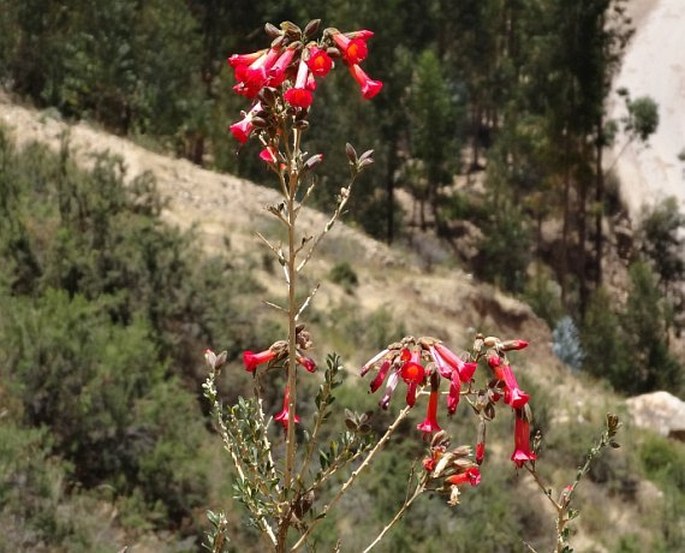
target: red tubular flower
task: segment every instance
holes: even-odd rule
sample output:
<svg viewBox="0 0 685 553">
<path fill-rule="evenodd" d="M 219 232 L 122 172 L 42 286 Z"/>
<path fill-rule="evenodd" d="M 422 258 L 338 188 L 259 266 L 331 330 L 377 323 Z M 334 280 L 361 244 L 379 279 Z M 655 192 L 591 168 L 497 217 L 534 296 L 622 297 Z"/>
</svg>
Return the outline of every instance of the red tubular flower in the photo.
<svg viewBox="0 0 685 553">
<path fill-rule="evenodd" d="M 374 32 L 370 30 L 364 29 L 345 33 L 346 36 L 352 39 L 358 38 L 359 39 L 368 40 L 374 36 Z"/>
<path fill-rule="evenodd" d="M 283 426 L 287 431 L 289 419 L 289 406 L 290 400 L 289 389 L 290 388 L 286 387 L 284 397 L 283 405 L 283 409 L 277 414 L 273 418 L 275 422 L 280 422 Z M 300 422 L 300 418 L 296 413 L 294 417 L 294 422 L 299 425 Z"/>
<path fill-rule="evenodd" d="M 493 371 L 496 378 L 504 382 L 504 402 L 508 405 L 515 409 L 520 409 L 528 402 L 530 397 L 527 393 L 520 389 L 512 369 L 508 363 L 503 363 L 501 357 L 493 353 L 488 356 L 487 360 L 489 365 Z"/>
<path fill-rule="evenodd" d="M 253 129 L 252 119 L 256 113 L 262 109 L 261 103 L 257 102 L 244 117 L 243 119 L 230 125 L 230 130 L 235 139 L 242 143 L 246 143 Z"/>
<path fill-rule="evenodd" d="M 420 361 L 420 350 L 415 350 L 411 352 L 406 348 L 401 351 L 400 358 L 404 362 L 400 369 L 400 375 L 407 384 L 421 384 L 425 378 L 425 370 Z"/>
<path fill-rule="evenodd" d="M 435 346 L 430 346 L 429 351 L 438 371 L 443 378 L 450 379 L 454 370 L 452 366 L 446 362 L 436 349 Z"/>
<path fill-rule="evenodd" d="M 284 95 L 285 100 L 293 107 L 303 108 L 308 108 L 311 104 L 313 100 L 313 93 L 307 88 L 307 84 L 309 75 L 309 70 L 305 61 L 301 58 L 299 63 L 297 75 L 294 87 L 286 91 Z"/>
<path fill-rule="evenodd" d="M 358 64 L 367 58 L 368 50 L 365 38 L 351 38 L 344 34 L 338 32 L 333 34 L 332 37 L 337 47 L 340 49 L 342 57 L 347 64 L 352 65 Z"/>
<path fill-rule="evenodd" d="M 485 443 L 483 442 L 479 442 L 476 444 L 475 453 L 475 458 L 477 465 L 481 465 L 484 459 L 485 453 Z"/>
<path fill-rule="evenodd" d="M 268 86 L 277 87 L 282 84 L 286 77 L 286 73 L 295 54 L 296 50 L 293 48 L 286 48 L 280 55 L 268 72 Z"/>
<path fill-rule="evenodd" d="M 502 350 L 505 351 L 520 350 L 524 349 L 528 346 L 528 342 L 524 340 L 520 339 L 516 339 L 512 340 L 505 341 L 502 345 Z"/>
<path fill-rule="evenodd" d="M 467 362 L 462 359 L 443 344 L 439 342 L 435 344 L 434 348 L 443 361 L 445 362 L 458 372 L 461 382 L 468 382 L 472 379 L 476 369 L 477 369 L 477 363 L 471 362 Z"/>
<path fill-rule="evenodd" d="M 406 403 L 409 407 L 413 407 L 416 402 L 416 397 L 418 385 L 416 382 L 409 382 L 407 386 L 407 392 L 405 398 Z"/>
<path fill-rule="evenodd" d="M 481 418 L 479 422 L 477 440 L 475 451 L 475 459 L 477 464 L 481 465 L 484 459 L 485 455 L 485 447 L 487 426 L 484 418 Z"/>
<path fill-rule="evenodd" d="M 257 60 L 267 52 L 266 48 L 249 54 L 235 54 L 230 56 L 227 60 L 228 64 L 234 69 L 234 76 L 237 82 L 241 82 L 245 80 L 245 72 L 248 66 Z"/>
<path fill-rule="evenodd" d="M 239 83 L 232 88 L 238 94 L 251 98 L 255 98 L 261 89 L 267 84 L 269 71 L 279 56 L 278 50 L 271 48 L 254 61 L 249 66 L 239 65 L 235 66 L 235 75 Z"/>
<path fill-rule="evenodd" d="M 506 364 L 501 367 L 502 375 L 505 385 L 504 402 L 515 409 L 520 409 L 528 402 L 530 397 L 527 393 L 520 389 L 517 382 L 510 364 Z"/>
<path fill-rule="evenodd" d="M 480 483 L 481 479 L 481 475 L 478 467 L 471 467 L 462 473 L 456 474 L 450 476 L 445 479 L 445 483 L 458 486 L 460 485 L 467 484 L 467 483 L 475 487 Z"/>
<path fill-rule="evenodd" d="M 452 373 L 450 380 L 450 385 L 448 394 L 447 399 L 447 404 L 448 414 L 451 415 L 455 413 L 460 399 L 461 385 L 461 381 L 458 373 L 455 369 Z"/>
<path fill-rule="evenodd" d="M 277 158 L 274 152 L 272 147 L 266 147 L 260 151 L 259 156 L 262 160 L 269 164 L 273 164 L 277 163 Z"/>
<path fill-rule="evenodd" d="M 333 61 L 326 51 L 316 46 L 313 46 L 308 49 L 309 56 L 306 62 L 312 74 L 318 77 L 325 77 L 333 66 Z"/>
<path fill-rule="evenodd" d="M 258 365 L 272 361 L 277 355 L 276 350 L 268 349 L 261 352 L 256 353 L 248 350 L 243 352 L 243 360 L 245 368 L 248 372 L 254 372 Z"/>
<path fill-rule="evenodd" d="M 416 350 L 411 352 L 407 349 L 403 349 L 400 355 L 404 363 L 400 369 L 400 375 L 407 384 L 406 404 L 413 408 L 415 403 L 417 388 L 425 379 L 425 369 L 420 363 L 420 350 Z"/>
<path fill-rule="evenodd" d="M 266 51 L 266 48 L 258 51 L 246 54 L 234 54 L 229 57 L 227 61 L 230 66 L 234 68 L 240 66 L 248 66 L 255 61 L 261 57 Z"/>
<path fill-rule="evenodd" d="M 520 409 L 516 409 L 515 428 L 514 436 L 515 440 L 515 450 L 510 459 L 515 463 L 517 467 L 521 468 L 525 462 L 537 460 L 536 454 L 531 450 L 530 443 L 530 424 Z"/>
<path fill-rule="evenodd" d="M 370 393 L 373 393 L 378 390 L 384 381 L 390 368 L 391 364 L 390 360 L 386 359 L 382 364 L 376 376 L 373 380 L 370 385 Z"/>
<path fill-rule="evenodd" d="M 417 425 L 417 429 L 425 433 L 430 434 L 441 431 L 441 428 L 437 421 L 437 409 L 439 394 L 439 383 L 437 374 L 433 373 L 431 377 L 431 387 L 425 420 L 421 423 Z"/>
<path fill-rule="evenodd" d="M 381 91 L 383 84 L 381 81 L 373 80 L 356 64 L 349 65 L 349 69 L 353 77 L 357 82 L 360 85 L 363 98 L 370 99 L 377 95 Z"/>
<path fill-rule="evenodd" d="M 278 50 L 271 47 L 268 51 L 258 58 L 248 66 L 245 72 L 243 81 L 250 86 L 256 86 L 260 89 L 267 81 L 269 72 L 271 68 L 277 60 L 280 54 Z"/>
<path fill-rule="evenodd" d="M 313 374 L 316 370 L 316 363 L 310 358 L 304 356 L 298 355 L 296 360 L 298 364 L 299 364 L 309 372 Z"/>
</svg>

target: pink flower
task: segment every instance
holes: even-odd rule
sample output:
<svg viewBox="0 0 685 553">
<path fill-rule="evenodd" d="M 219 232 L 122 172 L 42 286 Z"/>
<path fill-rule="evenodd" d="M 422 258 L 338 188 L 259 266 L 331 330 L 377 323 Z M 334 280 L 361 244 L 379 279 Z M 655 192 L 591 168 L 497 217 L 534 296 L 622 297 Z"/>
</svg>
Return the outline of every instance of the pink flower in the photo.
<svg viewBox="0 0 685 553">
<path fill-rule="evenodd" d="M 517 467 L 521 468 L 525 462 L 537 460 L 536 454 L 531 450 L 530 443 L 530 423 L 525 417 L 521 409 L 516 409 L 515 428 L 514 436 L 515 440 L 515 450 L 510 459 L 515 463 Z"/>
<path fill-rule="evenodd" d="M 230 130 L 235 139 L 242 143 L 246 143 L 253 129 L 252 120 L 257 112 L 261 111 L 262 107 L 260 102 L 257 102 L 244 117 L 243 119 L 230 125 Z"/>
<path fill-rule="evenodd" d="M 312 74 L 318 77 L 322 77 L 326 76 L 333 66 L 333 62 L 331 58 L 325 50 L 315 46 L 308 49 L 309 56 L 306 62 Z"/>
<path fill-rule="evenodd" d="M 429 346 L 429 351 L 438 371 L 443 378 L 450 379 L 454 370 L 453 366 L 446 362 L 436 349 L 435 345 Z"/>
<path fill-rule="evenodd" d="M 530 397 L 527 393 L 520 389 L 512 369 L 508 363 L 502 363 L 502 359 L 497 354 L 490 354 L 487 360 L 489 365 L 494 372 L 496 378 L 504 382 L 505 387 L 504 392 L 504 402 L 508 405 L 515 409 L 520 409 L 529 401 Z"/>
<path fill-rule="evenodd" d="M 227 61 L 230 66 L 234 68 L 240 66 L 248 66 L 262 56 L 266 52 L 266 48 L 258 51 L 246 54 L 234 54 L 229 57 Z"/>
<path fill-rule="evenodd" d="M 356 64 L 349 65 L 349 69 L 353 77 L 357 82 L 360 85 L 363 98 L 370 99 L 377 95 L 381 91 L 383 84 L 381 81 L 373 80 Z"/>
<path fill-rule="evenodd" d="M 460 399 L 461 385 L 461 381 L 458 373 L 455 369 L 452 373 L 450 380 L 450 385 L 448 394 L 447 399 L 447 404 L 448 414 L 452 415 L 455 413 Z"/>
<path fill-rule="evenodd" d="M 268 72 L 268 82 L 269 86 L 276 87 L 280 86 L 286 78 L 287 71 L 294 56 L 296 51 L 294 48 L 286 48 L 280 55 Z"/>
<path fill-rule="evenodd" d="M 261 352 L 257 353 L 248 350 L 243 352 L 243 360 L 245 368 L 248 372 L 254 372 L 257 366 L 271 361 L 276 358 L 277 352 L 271 349 L 268 349 Z"/>
<path fill-rule="evenodd" d="M 261 55 L 258 58 L 248 65 L 238 63 L 234 68 L 235 76 L 238 82 L 233 88 L 234 92 L 249 98 L 255 98 L 262 88 L 267 84 L 268 76 L 268 72 L 279 56 L 278 50 L 271 48 Z"/>
<path fill-rule="evenodd" d="M 286 386 L 283 404 L 283 409 L 277 414 L 273 416 L 274 421 L 281 423 L 286 430 L 288 428 L 289 418 L 289 405 L 290 401 L 289 388 Z M 299 425 L 300 422 L 300 418 L 296 413 L 294 416 L 294 422 Z"/>
<path fill-rule="evenodd" d="M 445 479 L 445 483 L 458 486 L 469 483 L 472 486 L 476 486 L 480 483 L 481 479 L 481 475 L 478 467 L 471 467 L 462 473 L 456 474 L 450 476 Z"/>
<path fill-rule="evenodd" d="M 259 154 L 260 159 L 264 161 L 269 164 L 274 164 L 277 162 L 277 158 L 272 147 L 269 146 L 261 150 Z"/>
<path fill-rule="evenodd" d="M 336 45 L 340 51 L 343 58 L 346 63 L 352 65 L 360 63 L 367 57 L 368 49 L 365 38 L 351 38 L 344 34 L 338 32 L 333 34 L 332 37 Z"/>
<path fill-rule="evenodd" d="M 448 348 L 443 343 L 439 342 L 434 345 L 434 349 L 441 359 L 458 372 L 460 380 L 465 383 L 471 381 L 477 367 L 477 363 L 471 362 L 466 362 Z"/>
<path fill-rule="evenodd" d="M 247 67 L 265 54 L 267 50 L 263 49 L 249 54 L 235 54 L 230 56 L 227 60 L 228 64 L 234 69 L 234 76 L 237 82 L 241 82 L 244 81 Z"/>
<path fill-rule="evenodd" d="M 399 381 L 399 374 L 397 371 L 393 371 L 388 378 L 384 394 L 379 402 L 379 406 L 383 409 L 387 409 L 393 393 L 396 388 Z"/>
<path fill-rule="evenodd" d="M 310 358 L 305 356 L 297 355 L 297 362 L 310 373 L 314 373 L 316 370 L 316 363 Z"/>
<path fill-rule="evenodd" d="M 359 39 L 368 40 L 374 36 L 374 32 L 370 30 L 364 29 L 345 33 L 346 36 L 352 39 L 358 38 Z"/>
<path fill-rule="evenodd" d="M 373 393 L 378 390 L 384 381 L 390 368 L 391 364 L 390 360 L 386 359 L 381 365 L 377 374 L 373 380 L 370 385 L 370 393 Z"/>
<path fill-rule="evenodd" d="M 243 81 L 250 86 L 255 86 L 261 89 L 268 79 L 268 73 L 280 55 L 277 49 L 271 48 L 268 51 L 254 61 L 246 68 Z"/>
<path fill-rule="evenodd" d="M 421 423 L 417 425 L 417 429 L 428 434 L 432 434 L 441 430 L 441 428 L 437 421 L 437 408 L 439 395 L 438 384 L 438 375 L 434 372 L 431 378 L 431 387 L 425 420 Z"/>
<path fill-rule="evenodd" d="M 362 377 L 366 375 L 371 368 L 387 354 L 389 353 L 389 350 L 386 348 L 367 361 L 361 368 L 360 373 Z"/>
<path fill-rule="evenodd" d="M 292 106 L 304 109 L 309 107 L 313 100 L 312 92 L 307 88 L 307 84 L 309 75 L 309 69 L 304 59 L 300 59 L 297 75 L 294 87 L 286 91 L 284 95 L 285 100 Z"/>
</svg>

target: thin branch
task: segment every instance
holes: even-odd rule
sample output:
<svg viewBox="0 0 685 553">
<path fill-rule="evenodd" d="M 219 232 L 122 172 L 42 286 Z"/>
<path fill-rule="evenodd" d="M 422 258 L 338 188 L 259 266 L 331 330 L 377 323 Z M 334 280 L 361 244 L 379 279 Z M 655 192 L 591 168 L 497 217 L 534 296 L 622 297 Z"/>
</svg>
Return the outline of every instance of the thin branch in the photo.
<svg viewBox="0 0 685 553">
<path fill-rule="evenodd" d="M 264 304 L 275 309 L 284 313 L 288 313 L 287 309 L 279 305 L 274 303 L 267 300 L 262 300 Z"/>
<path fill-rule="evenodd" d="M 298 266 L 296 271 L 300 272 L 311 258 L 318 245 L 323 238 L 331 229 L 336 221 L 340 216 L 349 198 L 353 181 L 347 187 L 342 189 L 338 205 L 323 229 L 313 240 L 313 242 L 310 247 L 305 256 Z"/>
<path fill-rule="evenodd" d="M 363 553 L 368 553 L 372 549 L 383 539 L 386 534 L 400 519 L 416 499 L 425 491 L 425 487 L 423 483 L 419 483 L 411 497 L 407 498 L 402 506 L 391 520 L 371 543 L 368 547 L 364 549 Z"/>
<path fill-rule="evenodd" d="M 310 303 L 311 301 L 318 291 L 320 287 L 320 283 L 317 283 L 302 304 L 299 309 L 295 317 L 295 321 L 299 320 L 300 315 L 303 313 Z"/>
<path fill-rule="evenodd" d="M 282 249 L 278 248 L 274 245 L 264 235 L 257 231 L 255 234 L 279 259 L 279 261 L 282 259 L 283 255 Z"/>
<path fill-rule="evenodd" d="M 543 493 L 549 500 L 552 504 L 557 514 L 560 514 L 562 510 L 562 506 L 553 499 L 551 491 L 545 484 L 540 477 L 536 470 L 527 463 L 524 463 L 524 468 L 533 476 L 534 480 L 540 489 Z"/>
<path fill-rule="evenodd" d="M 355 481 L 360 474 L 368 467 L 375 456 L 389 440 L 391 436 L 400 424 L 407 416 L 411 410 L 411 406 L 406 406 L 400 412 L 393 423 L 390 425 L 384 434 L 355 471 L 349 477 L 330 501 L 323 509 L 319 516 L 314 520 L 289 551 L 294 552 L 304 544 L 306 539 L 317 525 L 319 521 L 323 519 L 337 503 Z"/>
<path fill-rule="evenodd" d="M 313 237 L 311 236 L 307 236 L 302 238 L 301 243 L 296 249 L 296 255 L 297 255 L 302 251 L 309 241 L 311 241 Z"/>
</svg>

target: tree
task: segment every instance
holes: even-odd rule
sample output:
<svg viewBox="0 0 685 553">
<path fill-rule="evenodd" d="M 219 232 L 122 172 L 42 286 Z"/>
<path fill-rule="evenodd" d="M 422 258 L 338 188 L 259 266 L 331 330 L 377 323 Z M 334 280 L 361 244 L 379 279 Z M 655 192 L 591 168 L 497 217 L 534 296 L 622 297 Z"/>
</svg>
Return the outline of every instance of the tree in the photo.
<svg viewBox="0 0 685 553">
<path fill-rule="evenodd" d="M 454 173 L 459 170 L 460 146 L 460 124 L 457 104 L 458 96 L 450 87 L 442 71 L 440 61 L 433 50 L 425 50 L 419 57 L 415 66 L 408 101 L 410 126 L 409 127 L 409 153 L 411 160 L 419 163 L 419 170 L 415 177 L 413 193 L 420 201 L 420 220 L 425 228 L 424 204 L 426 200 L 431 208 L 438 233 L 442 225 L 440 219 L 441 189 L 452 182 Z M 422 191 L 419 182 L 425 182 Z"/>
</svg>

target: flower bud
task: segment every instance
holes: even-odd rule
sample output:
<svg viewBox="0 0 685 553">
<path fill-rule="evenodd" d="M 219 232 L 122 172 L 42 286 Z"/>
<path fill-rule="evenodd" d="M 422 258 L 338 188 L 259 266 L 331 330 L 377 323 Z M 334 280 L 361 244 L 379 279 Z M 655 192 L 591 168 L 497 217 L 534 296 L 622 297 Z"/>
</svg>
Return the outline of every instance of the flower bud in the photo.
<svg viewBox="0 0 685 553">
<path fill-rule="evenodd" d="M 321 19 L 316 19 L 309 21 L 305 27 L 304 31 L 304 35 L 305 39 L 306 39 L 316 34 L 320 26 Z"/>
<path fill-rule="evenodd" d="M 486 347 L 490 348 L 494 347 L 499 344 L 499 339 L 493 336 L 488 336 L 483 339 L 483 343 Z"/>
<path fill-rule="evenodd" d="M 267 22 L 264 27 L 264 29 L 267 35 L 272 39 L 283 35 L 283 32 L 277 28 L 277 27 L 272 24 Z"/>
<path fill-rule="evenodd" d="M 501 349 L 504 351 L 522 350 L 528 346 L 528 342 L 524 340 L 518 339 L 513 340 L 508 340 L 502 343 Z"/>
<path fill-rule="evenodd" d="M 347 156 L 350 163 L 356 165 L 358 159 L 357 154 L 355 149 L 350 143 L 346 143 L 345 150 Z"/>
</svg>

